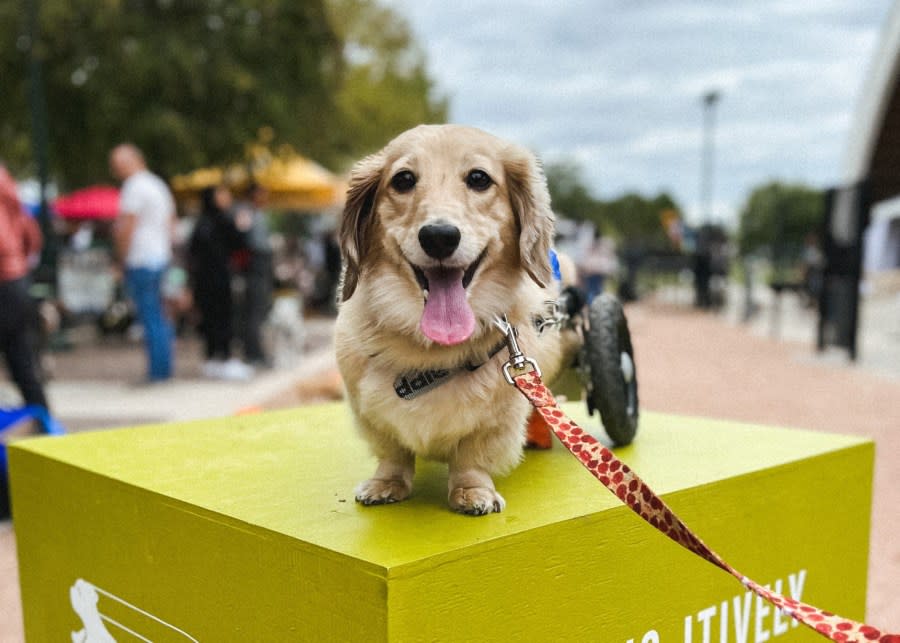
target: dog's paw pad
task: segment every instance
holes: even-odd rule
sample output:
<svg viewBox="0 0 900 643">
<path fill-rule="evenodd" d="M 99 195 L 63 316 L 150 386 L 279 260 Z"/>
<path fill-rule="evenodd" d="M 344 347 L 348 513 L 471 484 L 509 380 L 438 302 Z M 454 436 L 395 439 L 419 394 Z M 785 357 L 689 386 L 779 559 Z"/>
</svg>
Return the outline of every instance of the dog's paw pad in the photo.
<svg viewBox="0 0 900 643">
<path fill-rule="evenodd" d="M 460 513 L 478 516 L 501 512 L 505 507 L 506 503 L 502 496 L 493 489 L 482 487 L 463 488 L 459 487 L 450 492 L 449 503 L 452 509 Z"/>
<path fill-rule="evenodd" d="M 391 479 L 387 480 L 373 478 L 362 483 L 357 488 L 355 494 L 355 500 L 359 503 L 367 506 L 393 503 L 405 500 L 410 496 L 411 492 L 410 486 L 402 480 Z"/>
</svg>

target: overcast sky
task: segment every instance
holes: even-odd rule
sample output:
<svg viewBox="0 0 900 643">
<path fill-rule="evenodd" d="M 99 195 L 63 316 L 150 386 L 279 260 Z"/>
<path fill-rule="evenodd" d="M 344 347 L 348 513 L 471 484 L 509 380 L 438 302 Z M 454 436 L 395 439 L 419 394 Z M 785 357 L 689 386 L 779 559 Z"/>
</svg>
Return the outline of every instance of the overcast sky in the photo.
<svg viewBox="0 0 900 643">
<path fill-rule="evenodd" d="M 426 52 L 431 75 L 451 101 L 450 121 L 477 126 L 530 147 L 547 163 L 570 159 L 582 165 L 583 177 L 596 196 L 610 198 L 632 189 L 648 194 L 670 191 L 693 222 L 699 220 L 701 199 L 702 95 L 713 88 L 722 93 L 716 109 L 713 215 L 720 221 L 731 222 L 754 186 L 774 178 L 825 187 L 839 180 L 852 117 L 892 0 L 755 0 L 751 1 L 623 0 L 384 0 L 407 19 Z"/>
</svg>

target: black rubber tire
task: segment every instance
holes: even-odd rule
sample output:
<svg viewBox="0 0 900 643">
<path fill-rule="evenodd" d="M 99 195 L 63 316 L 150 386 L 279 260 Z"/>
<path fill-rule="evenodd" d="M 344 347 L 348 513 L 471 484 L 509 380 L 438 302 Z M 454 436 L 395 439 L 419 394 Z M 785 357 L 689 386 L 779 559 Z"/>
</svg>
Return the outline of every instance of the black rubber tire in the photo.
<svg viewBox="0 0 900 643">
<path fill-rule="evenodd" d="M 616 446 L 623 446 L 631 443 L 636 435 L 639 413 L 636 370 L 634 366 L 634 353 L 629 330 L 621 303 L 614 296 L 603 294 L 594 299 L 588 310 L 588 325 L 585 331 L 585 339 L 582 351 L 582 363 L 589 376 L 589 389 L 586 396 L 589 412 L 599 411 L 604 429 Z M 628 382 L 622 368 L 622 353 L 627 353 L 632 365 L 632 376 Z"/>
</svg>

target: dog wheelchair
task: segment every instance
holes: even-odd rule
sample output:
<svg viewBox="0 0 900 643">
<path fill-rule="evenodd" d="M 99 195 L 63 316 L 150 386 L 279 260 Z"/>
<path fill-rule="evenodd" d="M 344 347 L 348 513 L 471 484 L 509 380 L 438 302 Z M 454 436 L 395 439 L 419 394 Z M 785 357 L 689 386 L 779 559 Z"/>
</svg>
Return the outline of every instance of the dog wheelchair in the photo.
<svg viewBox="0 0 900 643">
<path fill-rule="evenodd" d="M 575 340 L 566 343 L 573 347 L 565 357 L 570 366 L 561 373 L 551 387 L 556 395 L 565 395 L 567 399 L 580 399 L 584 395 L 589 414 L 599 413 L 602 426 L 615 446 L 629 445 L 635 437 L 638 425 L 639 407 L 637 378 L 632 341 L 622 304 L 613 295 L 601 294 L 588 305 L 584 293 L 576 287 L 570 286 L 563 290 L 557 300 L 547 302 L 547 313 L 536 323 L 540 332 L 556 326 L 563 335 L 574 334 Z M 533 447 L 549 447 L 549 435 L 544 436 L 537 427 L 529 425 L 528 443 Z"/>
</svg>

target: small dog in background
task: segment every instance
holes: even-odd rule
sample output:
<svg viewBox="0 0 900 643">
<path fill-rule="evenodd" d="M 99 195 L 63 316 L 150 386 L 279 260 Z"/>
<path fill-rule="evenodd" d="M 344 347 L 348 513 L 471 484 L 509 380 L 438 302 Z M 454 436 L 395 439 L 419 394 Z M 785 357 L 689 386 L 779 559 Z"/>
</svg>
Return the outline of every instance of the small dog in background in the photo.
<svg viewBox="0 0 900 643">
<path fill-rule="evenodd" d="M 533 321 L 560 292 L 548 259 L 555 227 L 545 177 L 535 157 L 529 151 L 474 128 L 446 125 L 420 126 L 403 133 L 378 152 L 358 162 L 352 171 L 340 233 L 344 270 L 335 335 L 338 364 L 356 421 L 378 461 L 375 474 L 357 487 L 356 500 L 365 505 L 401 502 L 412 492 L 416 455 L 449 464 L 449 505 L 458 512 L 476 515 L 502 511 L 506 503 L 496 489 L 491 475 L 506 473 L 521 460 L 530 405 L 499 372 L 507 356 L 503 337 L 492 321 L 504 315 L 518 330 L 520 344 L 551 379 L 561 366 L 563 351 L 559 332 L 537 333 Z"/>
</svg>

